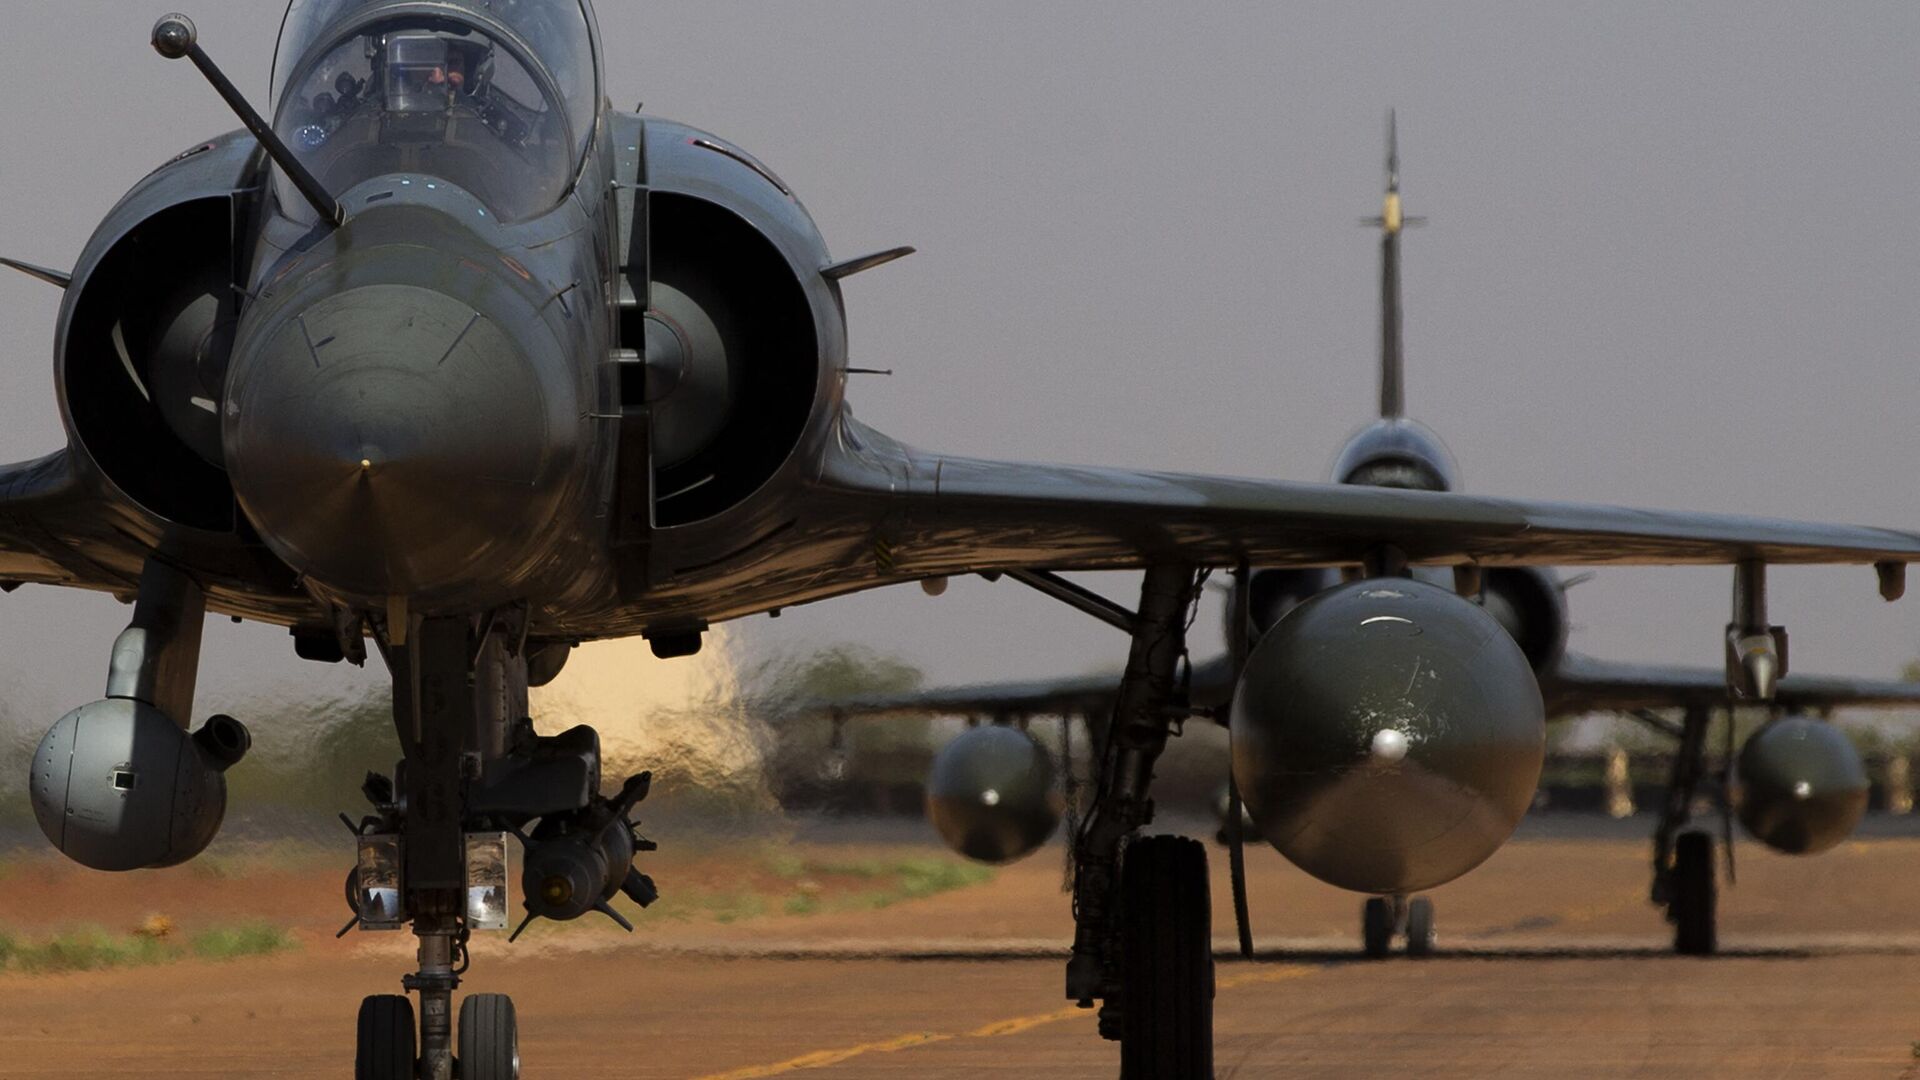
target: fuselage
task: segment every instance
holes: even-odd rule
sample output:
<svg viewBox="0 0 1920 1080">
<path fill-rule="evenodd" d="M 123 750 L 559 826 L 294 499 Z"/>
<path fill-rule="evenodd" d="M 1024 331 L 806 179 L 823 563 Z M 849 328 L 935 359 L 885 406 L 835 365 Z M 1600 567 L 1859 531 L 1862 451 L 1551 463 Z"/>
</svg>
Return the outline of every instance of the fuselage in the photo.
<svg viewBox="0 0 1920 1080">
<path fill-rule="evenodd" d="M 227 385 L 223 438 L 237 499 L 268 544 L 320 592 L 344 607 L 373 610 L 401 601 L 416 611 L 482 611 L 526 601 L 550 617 L 614 607 L 647 589 L 649 574 L 616 564 L 646 552 L 616 552 L 618 503 L 640 491 L 652 526 L 670 466 L 656 451 L 689 427 L 694 441 L 729 436 L 724 416 L 686 416 L 742 407 L 757 376 L 734 362 L 714 325 L 736 315 L 690 303 L 661 315 L 645 294 L 672 291 L 653 279 L 653 227 L 680 179 L 697 185 L 702 169 L 673 170 L 674 157 L 710 157 L 722 179 L 706 194 L 712 214 L 765 215 L 740 189 L 774 186 L 718 140 L 693 131 L 671 143 L 646 137 L 645 124 L 606 113 L 590 13 L 566 3 L 520 6 L 521 18 L 496 18 L 489 4 L 430 11 L 417 4 L 373 4 L 287 31 L 275 126 L 344 202 L 348 218 L 337 230 L 316 225 L 284 181 L 263 201 L 250 275 L 254 299 L 242 317 Z M 644 479 L 618 475 L 622 438 L 646 438 Z M 788 222 L 807 248 L 819 242 L 797 203 L 785 198 Z M 787 411 L 815 417 L 820 378 Z M 819 319 L 811 318 L 806 352 L 820 353 Z M 640 429 L 622 420 L 644 410 Z"/>
<path fill-rule="evenodd" d="M 690 629 L 759 609 L 742 584 L 804 600 L 880 583 L 869 559 L 857 574 L 821 577 L 818 568 L 870 547 L 871 524 L 806 497 L 830 453 L 859 453 L 859 431 L 842 413 L 846 325 L 825 242 L 793 192 L 751 155 L 713 134 L 607 108 L 591 10 L 570 0 L 506 6 L 459 2 L 303 0 L 289 13 L 276 64 L 273 128 L 346 210 L 338 228 L 320 220 L 285 174 L 240 133 L 206 142 L 149 176 L 108 218 L 77 269 L 63 320 L 59 369 L 77 469 L 125 505 L 143 540 L 205 570 L 213 608 L 281 622 L 327 621 L 323 612 L 475 612 L 523 606 L 537 636 L 571 639 Z M 177 277 L 193 285 L 176 301 L 132 302 L 123 284 L 137 275 Z"/>
</svg>

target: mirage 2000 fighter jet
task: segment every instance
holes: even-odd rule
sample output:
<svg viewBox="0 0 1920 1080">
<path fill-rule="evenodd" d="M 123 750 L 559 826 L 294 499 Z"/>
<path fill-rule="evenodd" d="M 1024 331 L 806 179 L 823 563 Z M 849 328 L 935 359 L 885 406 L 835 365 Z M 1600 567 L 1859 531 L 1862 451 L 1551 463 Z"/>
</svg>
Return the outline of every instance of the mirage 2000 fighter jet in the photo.
<svg viewBox="0 0 1920 1080">
<path fill-rule="evenodd" d="M 1236 658 L 1236 770 L 1260 831 L 1281 840 L 1308 826 L 1379 842 L 1382 893 L 1411 893 L 1466 871 L 1503 842 L 1531 799 L 1544 748 L 1541 686 L 1524 652 L 1481 605 L 1406 572 L 1446 566 L 1466 584 L 1497 567 L 1647 563 L 1729 564 L 1736 614 L 1725 636 L 1730 682 L 1745 698 L 1772 699 L 1785 664 L 1766 606 L 1766 567 L 1780 562 L 1874 565 L 1882 596 L 1899 596 L 1920 535 L 1872 528 L 1482 497 L 1445 492 L 993 462 L 920 451 L 855 422 L 846 410 L 846 280 L 902 252 L 836 258 L 783 180 L 741 146 L 671 121 L 612 110 L 603 85 L 604 46 L 587 0 L 295 0 L 286 16 L 264 119 L 217 70 L 186 17 L 163 17 L 151 38 L 162 57 L 191 60 L 242 118 L 246 130 L 194 142 L 112 208 L 70 272 L 36 271 L 64 289 L 54 360 L 68 446 L 0 472 L 0 581 L 104 590 L 136 598 L 131 623 L 113 645 L 106 694 L 55 723 L 34 757 L 30 794 L 47 838 L 81 864 L 121 872 L 190 860 L 216 832 L 247 729 L 228 717 L 190 728 L 204 612 L 287 626 L 302 657 L 359 663 L 376 651 L 392 674 L 399 770 L 370 780 L 350 893 L 361 925 L 413 932 L 419 960 L 401 995 L 370 996 L 361 1006 L 355 1068 L 365 1078 L 515 1076 L 519 1047 L 512 1003 L 486 993 L 452 1004 L 480 931 L 504 925 L 505 840 L 524 843 L 524 915 L 565 920 L 654 896 L 629 819 L 649 777 L 602 787 L 598 737 L 589 727 L 543 735 L 526 715 L 526 687 L 553 677 L 576 642 L 639 634 L 663 657 L 693 653 L 711 624 L 874 587 L 957 574 L 1137 569 L 1145 575 L 1135 604 L 1072 597 L 1123 628 L 1130 642 L 1090 811 L 1074 842 L 1076 931 L 1064 994 L 1101 1012 L 1130 1078 L 1211 1075 L 1212 975 L 1205 850 L 1195 841 L 1149 834 L 1153 764 L 1183 713 L 1176 668 L 1204 573 L 1244 567 L 1355 570 L 1360 579 L 1319 593 Z M 1416 837 L 1396 827 L 1408 814 L 1448 825 Z M 1380 745 L 1397 746 L 1392 769 L 1370 766 Z"/>
<path fill-rule="evenodd" d="M 1608 662 L 1568 651 L 1567 589 L 1580 581 L 1539 566 L 1489 566 L 1456 578 L 1444 568 L 1413 566 L 1395 573 L 1455 590 L 1481 604 L 1518 644 L 1539 683 L 1549 721 L 1606 710 L 1626 714 L 1675 738 L 1678 750 L 1653 840 L 1651 898 L 1666 908 L 1678 953 L 1709 954 L 1717 947 L 1715 841 L 1708 831 L 1689 828 L 1695 796 L 1708 778 L 1706 735 L 1713 714 L 1734 707 L 1724 669 Z M 1065 802 L 1049 752 L 1014 728 L 1038 716 L 1083 721 L 1097 743 L 1115 704 L 1118 678 L 1103 674 L 954 686 L 786 704 L 784 714 L 828 714 L 839 722 L 862 716 L 965 716 L 994 722 L 968 731 L 943 746 L 930 771 L 928 810 L 938 831 L 961 855 L 998 864 L 1024 857 L 1051 837 L 1060 823 Z M 1920 682 L 1791 674 L 1778 681 L 1767 706 L 1774 716 L 1726 756 L 1739 762 L 1741 784 L 1727 785 L 1724 761 L 1718 795 L 1763 844 L 1791 855 L 1828 851 L 1852 834 L 1866 810 L 1870 780 L 1854 745 L 1818 715 L 1842 706 L 1911 706 L 1920 702 Z M 1362 223 L 1380 230 L 1380 414 L 1345 441 L 1332 468 L 1332 482 L 1444 493 L 1459 490 L 1459 468 L 1436 432 L 1406 415 L 1400 248 L 1404 228 L 1424 221 L 1403 214 L 1396 122 L 1389 113 L 1385 192 L 1380 215 Z M 1361 908 L 1361 945 L 1367 956 L 1385 956 L 1399 937 L 1413 956 L 1433 949 L 1436 915 L 1430 898 L 1380 892 L 1419 877 L 1348 844 L 1306 814 L 1292 833 L 1267 835 L 1282 854 L 1322 881 L 1369 895 Z M 1185 707 L 1226 724 L 1248 649 L 1306 601 L 1356 576 L 1329 568 L 1259 568 L 1231 577 L 1223 610 L 1228 653 L 1194 664 L 1182 683 Z M 1389 819 L 1415 832 L 1431 827 L 1420 802 L 1401 808 L 1384 800 L 1370 807 L 1367 816 L 1393 853 L 1422 846 L 1390 832 Z M 1006 576 L 1072 602 L 1087 599 L 1080 585 L 1042 570 L 1013 570 Z M 1244 823 L 1235 784 L 1221 781 L 1221 840 L 1237 850 Z M 1403 744 L 1389 736 L 1368 759 L 1373 768 L 1390 769 Z M 1263 751 L 1247 748 L 1246 776 L 1260 775 Z M 1311 742 L 1285 751 L 1294 761 L 1317 752 Z M 1682 709 L 1678 725 L 1653 712 Z M 1242 941 L 1250 944 L 1242 906 Z"/>
</svg>

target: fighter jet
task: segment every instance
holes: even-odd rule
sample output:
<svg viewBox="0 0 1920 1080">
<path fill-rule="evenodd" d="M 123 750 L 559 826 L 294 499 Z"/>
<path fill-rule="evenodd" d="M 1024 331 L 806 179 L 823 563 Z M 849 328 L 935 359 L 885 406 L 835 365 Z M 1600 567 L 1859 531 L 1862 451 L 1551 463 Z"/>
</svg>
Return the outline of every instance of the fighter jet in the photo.
<svg viewBox="0 0 1920 1080">
<path fill-rule="evenodd" d="M 1652 899 L 1667 909 L 1679 953 L 1711 953 L 1716 945 L 1715 839 L 1707 830 L 1688 830 L 1696 795 L 1708 776 L 1706 730 L 1713 712 L 1733 708 L 1725 670 L 1608 662 L 1566 651 L 1570 620 L 1564 595 L 1574 583 L 1546 567 L 1488 567 L 1454 581 L 1445 569 L 1407 568 L 1412 579 L 1459 590 L 1489 612 L 1520 648 L 1539 683 L 1549 720 L 1610 711 L 1630 716 L 1675 739 L 1679 753 L 1654 835 Z M 1844 735 L 1808 715 L 1846 706 L 1911 706 L 1920 702 L 1920 682 L 1792 675 L 1780 679 L 1770 704 L 1774 720 L 1750 734 L 1737 754 L 1743 776 L 1737 813 L 1758 840 L 1788 854 L 1828 851 L 1853 832 L 1865 810 L 1870 783 L 1858 753 Z M 1052 836 L 1063 814 L 1054 761 L 1033 741 L 977 727 L 944 746 L 931 768 L 928 806 L 935 827 L 956 851 L 982 861 L 1007 862 L 1027 855 Z M 1396 114 L 1389 111 L 1382 212 L 1361 222 L 1378 230 L 1380 247 L 1379 415 L 1344 442 L 1332 470 L 1332 483 L 1444 492 L 1458 489 L 1459 468 L 1437 433 L 1407 416 L 1400 247 L 1404 230 L 1426 220 L 1403 214 Z M 1115 702 L 1115 677 L 1095 675 L 949 687 L 798 704 L 797 710 L 835 716 L 956 715 L 990 719 L 1002 728 L 1038 717 L 1080 718 L 1097 742 Z M 1258 568 L 1225 586 L 1225 639 L 1256 642 L 1305 601 L 1342 584 L 1332 569 Z M 1436 924 L 1431 899 L 1401 895 L 1370 896 L 1361 907 L 1361 942 L 1367 956 L 1384 956 L 1398 937 L 1412 956 L 1432 949 Z M 1188 705 L 1226 723 L 1242 664 L 1231 652 L 1194 665 L 1185 685 Z M 1369 892 L 1351 854 L 1289 844 L 1280 849 L 1316 878 Z M 1231 842 L 1237 800 L 1225 782 L 1219 800 L 1222 842 Z M 1013 571 L 1015 579 L 1060 593 L 1073 584 L 1052 575 Z M 1653 712 L 1682 709 L 1680 725 Z M 1732 795 L 1723 775 L 1716 794 L 1724 801 Z"/>
<path fill-rule="evenodd" d="M 1544 703 L 1531 664 L 1493 615 L 1454 591 L 1401 575 L 1415 566 L 1449 567 L 1463 582 L 1502 566 L 1711 563 L 1733 567 L 1728 676 L 1743 696 L 1772 700 L 1787 659 L 1767 615 L 1765 569 L 1776 562 L 1873 565 L 1883 597 L 1899 596 L 1920 535 L 1883 529 L 1384 488 L 998 462 L 919 451 L 852 419 L 843 288 L 906 249 L 834 257 L 789 184 L 745 147 L 682 124 L 612 109 L 602 75 L 607 53 L 588 0 L 295 0 L 286 13 L 265 117 L 223 75 L 184 15 L 161 18 L 150 41 L 162 58 L 189 60 L 241 119 L 243 130 L 190 143 L 113 207 L 70 270 L 40 275 L 63 288 L 53 360 L 67 446 L 0 472 L 0 580 L 102 590 L 133 600 L 131 623 L 112 645 L 106 694 L 54 723 L 33 757 L 30 796 L 49 842 L 81 864 L 113 872 L 184 863 L 214 836 L 250 737 L 239 720 L 216 716 L 190 731 L 205 612 L 288 627 L 299 656 L 360 663 L 377 652 L 392 675 L 398 768 L 367 779 L 348 891 L 358 926 L 413 932 L 418 962 L 397 993 L 362 1001 L 355 1038 L 358 1077 L 507 1077 L 520 1070 L 516 1011 L 503 995 L 456 995 L 482 932 L 508 923 L 505 845 L 523 844 L 522 918 L 573 919 L 658 895 L 634 859 L 651 848 L 630 822 L 650 777 L 602 786 L 598 735 L 588 726 L 545 734 L 527 717 L 526 688 L 554 677 L 576 642 L 640 635 L 664 658 L 694 653 L 712 624 L 861 590 L 958 574 L 1143 569 L 1136 604 L 1062 593 L 1124 629 L 1130 642 L 1094 800 L 1075 841 L 1075 937 L 1063 991 L 1101 1014 L 1130 1078 L 1212 1074 L 1212 958 L 1205 848 L 1151 833 L 1153 763 L 1190 707 L 1177 678 L 1190 613 L 1209 570 L 1360 568 L 1364 578 L 1316 595 L 1251 647 L 1236 651 L 1235 770 L 1261 833 L 1284 846 L 1332 839 L 1361 852 L 1369 891 L 1411 894 L 1464 872 L 1502 844 L 1531 799 L 1542 760 Z"/>
</svg>

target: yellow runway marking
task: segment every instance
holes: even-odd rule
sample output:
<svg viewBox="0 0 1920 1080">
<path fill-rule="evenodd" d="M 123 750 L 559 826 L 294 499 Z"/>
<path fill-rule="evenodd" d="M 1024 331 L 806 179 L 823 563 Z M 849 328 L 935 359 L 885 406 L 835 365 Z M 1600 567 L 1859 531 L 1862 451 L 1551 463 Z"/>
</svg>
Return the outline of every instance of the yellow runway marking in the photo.
<svg viewBox="0 0 1920 1080">
<path fill-rule="evenodd" d="M 1073 1005 L 1048 1012 L 996 1021 L 970 1031 L 959 1033 L 917 1033 L 883 1041 L 836 1049 L 816 1051 L 780 1062 L 702 1076 L 696 1080 L 754 1080 L 833 1065 L 868 1054 L 895 1052 L 929 1044 L 964 1039 L 1005 1037 L 1078 1017 L 1092 1016 L 1093 1012 Z M 1278 982 L 1304 977 L 1319 969 L 1298 964 L 1237 974 L 1217 981 L 1218 990 L 1226 990 L 1249 985 Z"/>
<path fill-rule="evenodd" d="M 1612 901 L 1579 906 L 1564 911 L 1557 920 L 1562 923 L 1577 923 L 1591 921 L 1636 907 L 1646 901 L 1644 894 L 1639 892 L 1632 892 Z"/>
<path fill-rule="evenodd" d="M 1266 984 L 1302 978 L 1315 973 L 1320 968 L 1296 965 L 1288 965 L 1280 967 L 1267 968 L 1243 973 L 1217 980 L 1216 984 L 1217 990 L 1227 990 L 1249 985 Z"/>
<path fill-rule="evenodd" d="M 913 1033 L 888 1040 L 808 1053 L 777 1063 L 747 1067 L 726 1072 L 703 1075 L 695 1080 L 755 1080 L 834 1065 L 868 1054 L 891 1053 L 926 1045 L 964 1039 L 1005 1037 L 1082 1016 L 1091 1016 L 1093 1011 L 1067 1006 L 1053 1011 L 996 1021 L 967 1032 L 936 1033 L 932 1032 Z M 1308 977 L 1324 969 L 1319 965 L 1282 964 L 1243 971 L 1216 980 L 1216 990 L 1222 992 L 1248 986 L 1277 983 Z M 1557 918 L 1563 922 L 1584 922 L 1625 909 L 1638 901 L 1637 893 L 1625 899 L 1580 906 L 1562 911 Z"/>
<path fill-rule="evenodd" d="M 1048 1013 L 1038 1014 L 991 1023 L 968 1033 L 966 1037 L 987 1038 L 1016 1034 L 1037 1027 L 1074 1018 L 1089 1012 L 1076 1006 L 1068 1006 Z"/>
<path fill-rule="evenodd" d="M 888 1053 L 937 1042 L 947 1041 L 959 1037 L 953 1034 L 929 1033 L 917 1033 L 880 1042 L 868 1043 L 840 1049 L 818 1051 L 774 1064 L 749 1067 L 702 1077 L 698 1080 L 756 1080 L 795 1071 L 818 1068 L 840 1063 L 852 1058 L 872 1053 Z"/>
</svg>

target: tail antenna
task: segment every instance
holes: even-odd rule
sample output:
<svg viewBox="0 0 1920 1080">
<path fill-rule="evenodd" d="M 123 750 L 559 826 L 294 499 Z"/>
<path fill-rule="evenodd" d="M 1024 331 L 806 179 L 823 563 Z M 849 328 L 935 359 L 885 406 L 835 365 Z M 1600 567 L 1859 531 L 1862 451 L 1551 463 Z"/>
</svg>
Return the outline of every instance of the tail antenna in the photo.
<svg viewBox="0 0 1920 1080">
<path fill-rule="evenodd" d="M 1396 194 L 1399 189 L 1399 168 L 1397 142 L 1397 111 L 1390 107 L 1387 119 L 1387 192 Z"/>
<path fill-rule="evenodd" d="M 1404 359 L 1402 335 L 1399 236 L 1404 228 L 1425 224 L 1425 218 L 1403 216 L 1401 201 L 1396 110 L 1390 109 L 1387 118 L 1386 188 L 1380 216 L 1363 220 L 1363 224 L 1381 229 L 1381 368 L 1380 411 L 1382 418 L 1393 419 L 1404 416 Z"/>
</svg>

